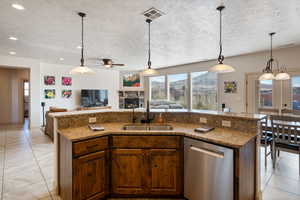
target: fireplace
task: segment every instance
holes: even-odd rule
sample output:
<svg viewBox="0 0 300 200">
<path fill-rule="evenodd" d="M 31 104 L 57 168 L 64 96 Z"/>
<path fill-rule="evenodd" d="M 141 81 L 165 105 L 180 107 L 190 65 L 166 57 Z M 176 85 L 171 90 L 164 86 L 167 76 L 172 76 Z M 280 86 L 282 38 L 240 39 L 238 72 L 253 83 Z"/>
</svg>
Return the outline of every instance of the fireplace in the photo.
<svg viewBox="0 0 300 200">
<path fill-rule="evenodd" d="M 127 109 L 132 108 L 134 105 L 134 108 L 138 108 L 139 106 L 139 98 L 125 98 L 125 103 L 124 101 L 125 105 L 124 104 L 125 109 Z"/>
</svg>

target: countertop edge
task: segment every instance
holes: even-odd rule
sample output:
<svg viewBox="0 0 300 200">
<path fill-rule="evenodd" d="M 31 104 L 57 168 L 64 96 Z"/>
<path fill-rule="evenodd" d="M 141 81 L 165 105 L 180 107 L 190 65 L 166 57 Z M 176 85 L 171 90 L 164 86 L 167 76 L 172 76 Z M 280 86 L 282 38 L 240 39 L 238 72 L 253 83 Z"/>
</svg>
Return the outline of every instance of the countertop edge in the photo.
<svg viewBox="0 0 300 200">
<path fill-rule="evenodd" d="M 243 145 L 235 144 L 224 142 L 218 142 L 214 140 L 207 138 L 200 137 L 196 135 L 182 131 L 146 131 L 148 132 L 142 131 L 127 131 L 121 130 L 117 132 L 118 131 L 95 131 L 100 133 L 93 135 L 84 137 L 80 137 L 75 139 L 71 139 L 62 133 L 63 129 L 59 130 L 58 128 L 57 132 L 62 136 L 68 140 L 72 142 L 79 142 L 85 140 L 101 137 L 110 136 L 116 136 L 125 135 L 123 136 L 130 135 L 138 135 L 157 136 L 161 135 L 174 136 L 181 136 L 194 139 L 203 141 L 219 145 L 237 149 L 241 148 L 254 138 L 258 136 L 260 134 L 254 134 L 251 136 L 249 136 L 249 139 Z"/>
</svg>

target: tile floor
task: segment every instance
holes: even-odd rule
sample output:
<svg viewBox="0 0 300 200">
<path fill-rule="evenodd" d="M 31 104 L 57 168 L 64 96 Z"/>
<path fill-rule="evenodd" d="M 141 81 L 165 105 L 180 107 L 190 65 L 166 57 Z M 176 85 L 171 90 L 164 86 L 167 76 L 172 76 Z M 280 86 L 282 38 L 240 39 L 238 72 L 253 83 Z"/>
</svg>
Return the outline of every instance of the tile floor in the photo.
<svg viewBox="0 0 300 200">
<path fill-rule="evenodd" d="M 42 133 L 40 129 L 33 129 L 29 130 L 24 126 L 8 125 L 6 126 L 0 126 L 0 194 L 1 200 L 33 200 L 37 199 L 48 200 L 58 200 L 59 198 L 53 193 L 53 162 L 54 156 L 53 145 L 50 139 Z M 263 200 L 300 200 L 300 177 L 298 174 L 298 156 L 291 154 L 282 152 L 276 170 L 273 172 L 270 159 L 269 161 L 267 170 L 265 170 L 264 166 L 261 167 L 263 195 Z"/>
</svg>

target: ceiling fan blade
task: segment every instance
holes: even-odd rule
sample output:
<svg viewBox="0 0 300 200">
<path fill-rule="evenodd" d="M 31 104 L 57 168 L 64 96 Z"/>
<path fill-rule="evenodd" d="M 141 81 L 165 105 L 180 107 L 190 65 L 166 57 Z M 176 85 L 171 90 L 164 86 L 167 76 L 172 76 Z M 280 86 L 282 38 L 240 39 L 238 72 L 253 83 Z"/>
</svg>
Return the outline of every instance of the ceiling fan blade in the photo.
<svg viewBox="0 0 300 200">
<path fill-rule="evenodd" d="M 125 64 L 111 64 L 114 66 L 125 66 Z"/>
</svg>

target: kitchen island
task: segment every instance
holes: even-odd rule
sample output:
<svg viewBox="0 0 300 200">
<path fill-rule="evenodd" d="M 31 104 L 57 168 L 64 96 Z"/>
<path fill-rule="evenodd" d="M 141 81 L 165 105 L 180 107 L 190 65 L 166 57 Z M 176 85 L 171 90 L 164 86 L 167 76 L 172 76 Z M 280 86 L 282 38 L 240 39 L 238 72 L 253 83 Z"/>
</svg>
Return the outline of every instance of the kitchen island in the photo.
<svg viewBox="0 0 300 200">
<path fill-rule="evenodd" d="M 233 114 L 229 116 L 203 113 L 164 113 L 167 123 L 172 126 L 173 130 L 123 130 L 123 126 L 131 121 L 131 112 L 108 111 L 95 114 L 85 115 L 66 115 L 54 116 L 56 120 L 57 168 L 57 186 L 60 196 L 64 199 L 104 199 L 108 197 L 139 197 L 182 198 L 187 196 L 185 185 L 189 180 L 185 180 L 188 173 L 185 163 L 189 163 L 186 154 L 189 150 L 204 151 L 191 145 L 187 147 L 183 146 L 187 138 L 196 142 L 203 142 L 208 145 L 216 145 L 221 148 L 232 149 L 232 163 L 230 170 L 217 166 L 218 171 L 223 170 L 230 178 L 215 180 L 222 180 L 226 183 L 222 188 L 228 188 L 228 192 L 216 194 L 209 199 L 220 199 L 219 195 L 223 195 L 224 199 L 260 199 L 260 191 L 259 162 L 258 133 L 259 121 L 266 116 L 249 116 Z M 216 127 L 213 131 L 203 134 L 196 133 L 194 129 L 199 126 L 199 117 L 207 119 L 205 124 Z M 99 124 L 104 127 L 105 131 L 91 131 L 87 125 L 90 116 L 96 117 Z M 228 156 L 219 152 L 208 152 L 211 156 L 215 155 L 221 159 Z M 221 183 L 214 182 L 215 185 L 208 186 L 219 188 Z M 228 172 L 232 172 L 232 178 Z M 203 161 L 203 165 L 208 164 Z M 206 166 L 210 168 L 215 166 Z M 230 120 L 230 128 L 228 124 Z"/>
</svg>

